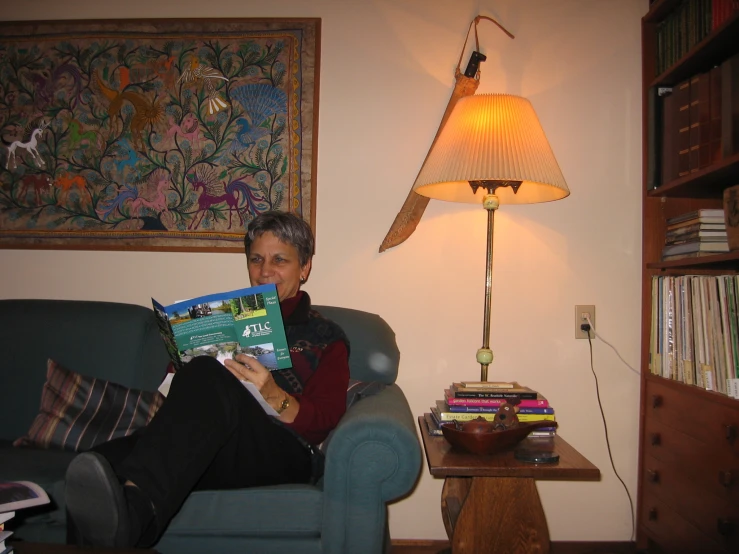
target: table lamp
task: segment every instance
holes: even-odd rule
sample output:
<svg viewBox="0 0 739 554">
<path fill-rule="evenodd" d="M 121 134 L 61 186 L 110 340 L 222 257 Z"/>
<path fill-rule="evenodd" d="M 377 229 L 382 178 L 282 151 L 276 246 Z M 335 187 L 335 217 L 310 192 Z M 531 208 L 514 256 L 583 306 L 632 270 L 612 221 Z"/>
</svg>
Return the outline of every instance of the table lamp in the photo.
<svg viewBox="0 0 739 554">
<path fill-rule="evenodd" d="M 481 366 L 481 381 L 487 381 L 488 366 L 494 358 L 489 345 L 493 256 L 494 214 L 500 204 L 519 204 L 545 202 L 562 199 L 569 195 L 569 190 L 531 103 L 522 97 L 504 94 L 482 94 L 469 96 L 459 99 L 427 157 L 413 188 L 416 193 L 431 198 L 454 202 L 479 203 L 487 210 L 487 241 L 483 344 L 477 352 L 476 360 Z"/>
</svg>

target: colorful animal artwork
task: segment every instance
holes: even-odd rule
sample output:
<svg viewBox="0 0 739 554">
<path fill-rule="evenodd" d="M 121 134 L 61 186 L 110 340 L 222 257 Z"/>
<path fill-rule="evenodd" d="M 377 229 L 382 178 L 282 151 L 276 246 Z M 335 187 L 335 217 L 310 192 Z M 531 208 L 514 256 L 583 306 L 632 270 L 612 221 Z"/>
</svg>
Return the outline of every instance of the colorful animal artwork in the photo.
<svg viewBox="0 0 739 554">
<path fill-rule="evenodd" d="M 315 57 L 318 53 L 317 20 L 210 20 L 182 25 L 173 20 L 116 23 L 116 33 L 96 32 L 112 28 L 113 22 L 95 21 L 20 23 L 0 23 L 0 140 L 0 248 L 7 242 L 62 237 L 72 245 L 92 243 L 112 248 L 189 247 L 239 250 L 246 225 L 258 213 L 273 209 L 294 211 L 311 221 L 314 193 L 314 108 L 317 90 Z"/>
<path fill-rule="evenodd" d="M 7 158 L 5 168 L 8 169 L 11 163 L 17 168 L 16 150 L 25 150 L 39 166 L 43 167 L 45 164 L 37 148 L 39 138 L 46 129 L 49 123 L 41 120 L 41 123 L 31 131 L 29 140 L 25 141 L 17 140 L 11 143 L 7 148 Z"/>
</svg>

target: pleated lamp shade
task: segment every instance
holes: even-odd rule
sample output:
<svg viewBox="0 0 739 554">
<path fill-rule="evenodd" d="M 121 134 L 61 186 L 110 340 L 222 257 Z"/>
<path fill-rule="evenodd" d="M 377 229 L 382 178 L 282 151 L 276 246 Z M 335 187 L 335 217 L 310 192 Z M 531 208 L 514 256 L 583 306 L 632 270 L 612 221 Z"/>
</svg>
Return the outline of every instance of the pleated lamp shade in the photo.
<svg viewBox="0 0 739 554">
<path fill-rule="evenodd" d="M 522 181 L 516 194 L 511 187 L 499 187 L 495 192 L 501 204 L 521 204 L 554 201 L 569 196 L 569 190 L 536 114 L 530 102 L 522 97 L 504 94 L 482 94 L 469 96 L 459 99 L 427 157 L 413 187 L 415 192 L 424 196 L 447 201 L 480 204 L 487 191 L 481 187 L 474 192 L 468 181 Z"/>
</svg>

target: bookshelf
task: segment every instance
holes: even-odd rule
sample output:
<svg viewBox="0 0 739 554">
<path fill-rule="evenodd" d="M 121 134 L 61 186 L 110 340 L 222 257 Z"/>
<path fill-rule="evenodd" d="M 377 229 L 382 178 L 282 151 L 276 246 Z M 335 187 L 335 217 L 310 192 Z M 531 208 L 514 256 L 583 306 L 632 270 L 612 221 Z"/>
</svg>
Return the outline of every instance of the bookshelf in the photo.
<svg viewBox="0 0 739 554">
<path fill-rule="evenodd" d="M 732 11 L 717 22 L 704 20 L 704 31 L 684 40 L 677 54 L 673 50 L 668 64 L 657 55 L 664 51 L 665 30 L 671 17 L 674 29 L 691 29 L 690 21 L 675 22 L 679 12 L 684 10 L 683 18 L 712 17 L 714 8 L 723 2 L 733 8 L 739 8 L 738 2 L 723 0 L 653 0 L 642 21 L 643 165 L 643 229 L 641 389 L 637 532 L 637 547 L 648 552 L 708 552 L 727 553 L 739 551 L 739 401 L 722 394 L 650 373 L 650 342 L 652 311 L 652 281 L 654 277 L 688 275 L 730 275 L 739 273 L 739 251 L 701 257 L 662 261 L 667 219 L 694 210 L 705 208 L 722 208 L 723 189 L 739 183 L 739 144 L 722 134 L 722 158 L 676 178 L 662 179 L 658 168 L 662 162 L 662 134 L 665 123 L 675 112 L 662 111 L 663 98 L 654 94 L 661 88 L 671 88 L 697 75 L 708 72 L 739 53 L 739 9 Z M 734 105 L 733 120 L 722 120 L 722 125 L 736 126 L 739 106 Z"/>
</svg>

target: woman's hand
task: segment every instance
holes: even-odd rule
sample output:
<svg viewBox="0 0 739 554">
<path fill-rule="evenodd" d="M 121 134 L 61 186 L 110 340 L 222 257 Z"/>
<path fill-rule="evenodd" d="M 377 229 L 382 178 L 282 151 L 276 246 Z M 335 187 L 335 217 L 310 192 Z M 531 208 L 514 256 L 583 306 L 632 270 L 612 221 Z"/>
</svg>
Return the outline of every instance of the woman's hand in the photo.
<svg viewBox="0 0 739 554">
<path fill-rule="evenodd" d="M 266 397 L 270 392 L 279 392 L 280 389 L 274 380 L 269 370 L 264 367 L 256 358 L 243 354 L 239 354 L 230 359 L 226 359 L 224 363 L 225 367 L 240 380 L 248 381 L 254 384 L 259 391 Z"/>
<path fill-rule="evenodd" d="M 238 354 L 232 359 L 226 359 L 224 362 L 225 367 L 235 376 L 240 380 L 247 381 L 253 383 L 267 402 L 275 409 L 279 410 L 283 402 L 288 396 L 286 392 L 277 385 L 270 371 L 263 366 L 258 360 L 250 356 L 243 354 Z M 292 410 L 286 410 L 283 417 L 279 418 L 285 420 L 289 414 L 287 412 L 294 412 L 289 420 L 293 420 L 297 411 L 293 409 L 297 407 L 297 403 L 292 401 L 291 406 Z"/>
</svg>

